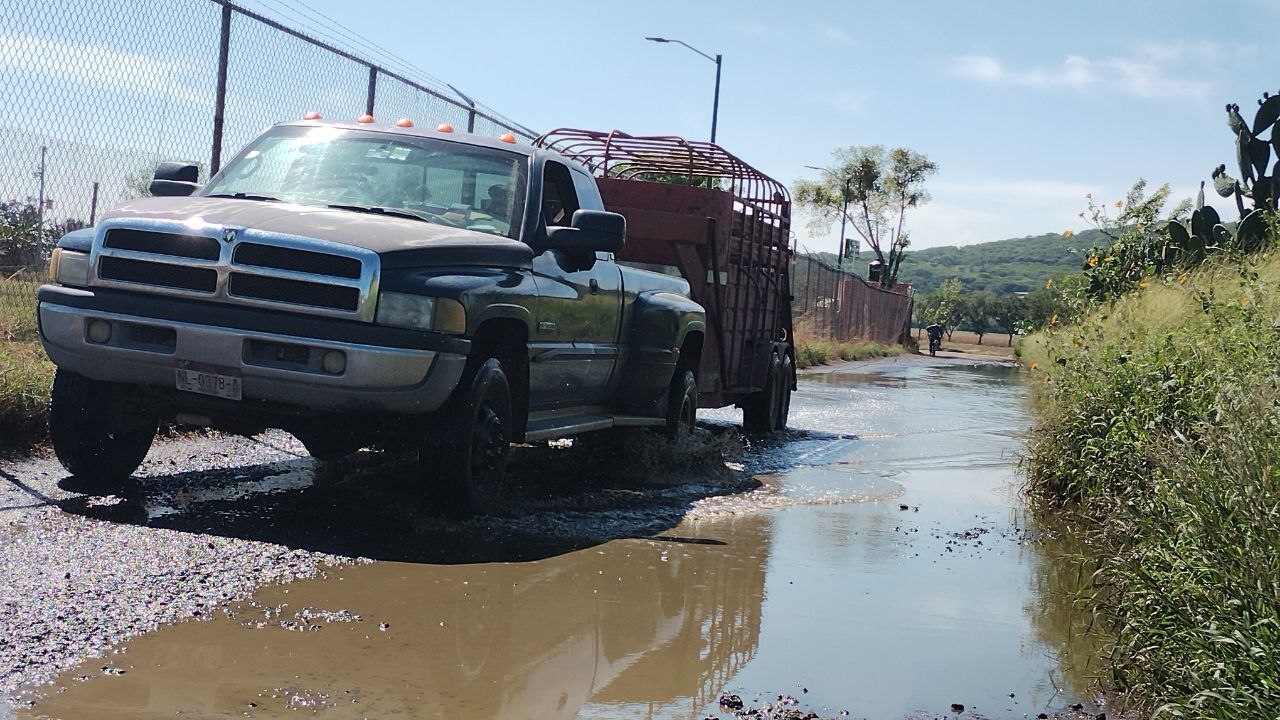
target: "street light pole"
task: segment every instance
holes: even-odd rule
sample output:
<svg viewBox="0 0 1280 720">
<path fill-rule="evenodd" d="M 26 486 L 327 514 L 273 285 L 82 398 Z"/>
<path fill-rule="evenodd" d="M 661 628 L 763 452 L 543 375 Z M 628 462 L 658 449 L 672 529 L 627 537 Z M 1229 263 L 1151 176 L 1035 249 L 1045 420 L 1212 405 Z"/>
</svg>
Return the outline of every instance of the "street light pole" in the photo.
<svg viewBox="0 0 1280 720">
<path fill-rule="evenodd" d="M 718 119 L 718 111 L 722 62 L 723 55 L 719 54 L 712 56 L 680 40 L 657 37 L 645 37 L 646 40 L 659 43 L 675 43 L 681 45 L 714 63 L 716 67 L 715 87 L 713 101 L 713 114 L 710 141 L 716 143 Z"/>
</svg>

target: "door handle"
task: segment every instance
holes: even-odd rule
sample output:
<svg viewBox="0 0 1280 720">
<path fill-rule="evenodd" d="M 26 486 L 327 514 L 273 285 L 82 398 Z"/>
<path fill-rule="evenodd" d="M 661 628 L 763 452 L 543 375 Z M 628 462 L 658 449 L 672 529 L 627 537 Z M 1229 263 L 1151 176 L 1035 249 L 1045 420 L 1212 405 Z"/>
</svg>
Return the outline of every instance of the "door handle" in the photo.
<svg viewBox="0 0 1280 720">
<path fill-rule="evenodd" d="M 589 288 L 591 293 L 594 294 L 598 293 L 600 289 L 599 281 L 595 278 L 591 278 L 589 282 Z"/>
</svg>

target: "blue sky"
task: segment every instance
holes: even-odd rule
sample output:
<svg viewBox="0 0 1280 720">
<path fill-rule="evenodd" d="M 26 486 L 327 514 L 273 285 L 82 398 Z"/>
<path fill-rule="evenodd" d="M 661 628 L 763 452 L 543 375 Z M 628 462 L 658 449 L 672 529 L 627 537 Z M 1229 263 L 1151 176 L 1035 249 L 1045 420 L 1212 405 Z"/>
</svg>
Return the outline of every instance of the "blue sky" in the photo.
<svg viewBox="0 0 1280 720">
<path fill-rule="evenodd" d="M 407 0 L 354 3 L 347 0 L 308 0 L 309 6 L 537 130 L 564 125 L 704 137 L 709 130 L 714 65 L 680 47 L 644 42 L 647 34 L 679 38 L 711 54 L 725 55 L 719 134 L 720 144 L 788 184 L 826 161 L 833 146 L 855 144 L 904 145 L 928 154 L 942 169 L 932 183 L 933 203 L 909 219 L 916 247 L 967 243 L 1087 227 L 1078 217 L 1088 191 L 1101 198 L 1118 198 L 1139 175 L 1190 194 L 1215 165 L 1234 157 L 1222 107 L 1230 100 L 1251 108 L 1264 89 L 1280 89 L 1268 35 L 1280 20 L 1280 4 L 1259 2 L 770 2 L 504 2 L 429 4 Z M 802 243 L 831 250 L 833 237 L 814 237 L 798 222 Z M 279 0 L 254 0 L 248 4 L 278 15 Z"/>
<path fill-rule="evenodd" d="M 1173 184 L 1177 196 L 1191 196 L 1217 163 L 1235 164 L 1222 106 L 1237 101 L 1250 117 L 1262 90 L 1280 90 L 1269 33 L 1280 23 L 1280 0 L 1197 2 L 790 2 L 651 1 L 641 5 L 601 1 L 423 3 L 419 0 L 240 0 L 244 5 L 363 54 L 356 34 L 532 128 L 579 127 L 704 138 L 709 133 L 714 64 L 682 47 L 645 42 L 648 35 L 678 38 L 725 59 L 718 141 L 734 153 L 788 184 L 826 162 L 836 146 L 862 144 L 904 145 L 932 157 L 942 170 L 930 183 L 934 201 L 908 218 L 915 247 L 925 247 L 1082 229 L 1086 192 L 1103 201 L 1119 198 L 1136 177 Z M 207 0 L 123 3 L 112 13 L 95 12 L 95 0 L 2 6 L 0 23 L 0 192 L 9 198 L 35 193 L 31 170 L 41 144 L 49 144 L 50 191 L 67 213 L 86 215 L 90 180 L 102 180 L 107 201 L 115 202 L 123 172 L 146 167 L 158 157 L 207 157 L 218 8 Z M 245 142 L 283 110 L 357 106 L 367 84 L 363 68 L 321 53 L 305 51 L 239 22 L 233 26 L 233 64 L 228 103 L 228 154 Z M 807 248 L 834 250 L 835 232 L 812 233 L 800 217 L 793 227 Z M 1226 217 L 1235 216 L 1232 203 L 1211 197 Z"/>
</svg>

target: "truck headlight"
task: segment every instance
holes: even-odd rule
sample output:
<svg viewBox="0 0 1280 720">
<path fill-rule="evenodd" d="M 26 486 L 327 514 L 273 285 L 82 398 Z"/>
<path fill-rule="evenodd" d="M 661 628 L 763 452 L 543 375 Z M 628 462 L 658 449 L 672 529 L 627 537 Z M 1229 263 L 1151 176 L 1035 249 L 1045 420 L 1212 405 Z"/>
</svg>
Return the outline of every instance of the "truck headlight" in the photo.
<svg viewBox="0 0 1280 720">
<path fill-rule="evenodd" d="M 63 285 L 83 287 L 88 285 L 89 279 L 89 255 L 86 253 L 68 250 L 61 248 L 55 248 L 51 255 L 49 270 L 49 279 L 57 283 Z"/>
<path fill-rule="evenodd" d="M 378 324 L 456 334 L 463 334 L 466 329 L 465 311 L 461 303 L 452 299 L 393 292 L 380 292 L 375 320 Z"/>
</svg>

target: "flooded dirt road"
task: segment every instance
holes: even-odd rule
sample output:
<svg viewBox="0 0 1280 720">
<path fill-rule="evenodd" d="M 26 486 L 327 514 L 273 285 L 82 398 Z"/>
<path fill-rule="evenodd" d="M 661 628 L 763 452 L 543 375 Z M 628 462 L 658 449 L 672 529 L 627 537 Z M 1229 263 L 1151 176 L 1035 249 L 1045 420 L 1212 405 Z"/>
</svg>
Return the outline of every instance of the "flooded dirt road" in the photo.
<svg viewBox="0 0 1280 720">
<path fill-rule="evenodd" d="M 702 449 L 671 459 L 672 449 L 625 441 L 521 451 L 514 466 L 519 487 L 499 518 L 453 524 L 418 510 L 400 480 L 397 458 L 371 453 L 339 466 L 314 466 L 282 438 L 260 457 L 234 462 L 247 446 L 220 439 L 174 441 L 169 452 L 216 446 L 228 452 L 224 467 L 172 468 L 152 460 L 139 490 L 125 498 L 91 498 L 57 486 L 47 460 L 3 467 L 4 477 L 28 490 L 1 499 L 27 498 L 50 518 L 10 523 L 7 534 L 42 534 L 63 521 L 107 534 L 136 573 L 149 570 L 168 583 L 179 571 L 206 577 L 161 593 L 158 603 L 187 603 L 161 621 L 200 616 L 118 642 L 149 627 L 145 610 L 134 625 L 88 649 L 106 654 L 77 663 L 69 654 L 35 657 L 9 687 L 19 718 L 283 717 L 672 718 L 731 717 L 737 695 L 747 709 L 769 706 L 768 717 L 1008 717 L 1064 713 L 1086 693 L 1089 649 L 1065 598 L 1076 575 L 1017 507 L 1015 463 L 1027 417 L 1020 377 L 1011 368 L 904 357 L 805 376 L 792 407 L 792 431 L 763 441 L 740 438 L 731 411 L 708 413 Z M 55 600 L 50 611 L 84 626 L 112 628 L 112 619 L 89 618 Z M 0 577 L 5 623 L 28 599 Z M 137 607 L 114 608 L 108 597 L 95 612 L 134 617 Z M 42 616 L 28 619 L 27 634 L 41 630 Z M 134 536 L 164 538 L 150 548 Z"/>
</svg>

